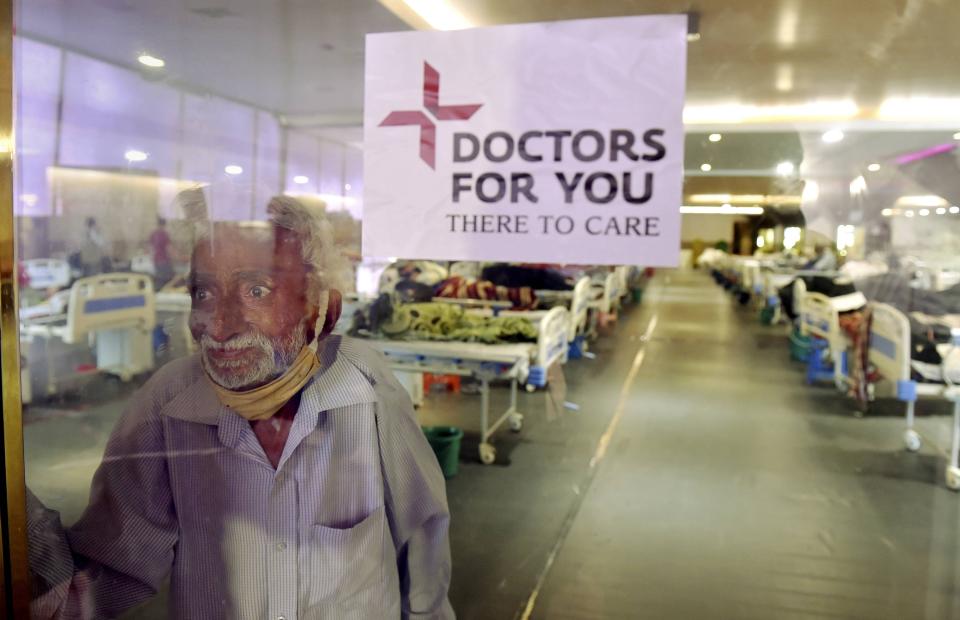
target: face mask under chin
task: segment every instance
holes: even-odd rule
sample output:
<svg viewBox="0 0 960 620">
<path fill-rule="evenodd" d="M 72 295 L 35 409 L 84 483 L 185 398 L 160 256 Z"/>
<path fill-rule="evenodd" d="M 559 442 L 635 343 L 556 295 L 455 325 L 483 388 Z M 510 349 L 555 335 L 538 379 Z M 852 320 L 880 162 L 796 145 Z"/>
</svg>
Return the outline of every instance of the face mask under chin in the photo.
<svg viewBox="0 0 960 620">
<path fill-rule="evenodd" d="M 255 388 L 274 380 L 288 370 L 306 343 L 307 321 L 303 320 L 288 337 L 272 340 L 259 332 L 236 337 L 225 343 L 217 343 L 207 335 L 201 336 L 201 361 L 205 371 L 211 380 L 224 389 L 236 391 L 243 391 Z M 211 348 L 253 349 L 255 357 L 253 363 L 242 360 L 229 360 L 218 364 L 209 360 L 209 352 Z M 249 366 L 244 370 L 240 370 L 245 366 Z"/>
</svg>

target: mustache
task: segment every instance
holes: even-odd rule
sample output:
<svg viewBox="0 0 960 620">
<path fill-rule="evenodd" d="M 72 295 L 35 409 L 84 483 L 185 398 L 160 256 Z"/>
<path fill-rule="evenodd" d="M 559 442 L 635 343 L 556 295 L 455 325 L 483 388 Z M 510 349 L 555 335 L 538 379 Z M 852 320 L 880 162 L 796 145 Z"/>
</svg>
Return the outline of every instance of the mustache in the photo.
<svg viewBox="0 0 960 620">
<path fill-rule="evenodd" d="M 225 341 L 217 341 L 207 334 L 203 334 L 200 338 L 200 344 L 203 350 L 216 349 L 231 351 L 239 350 L 250 348 L 273 349 L 273 344 L 266 336 L 259 332 L 239 334 Z"/>
<path fill-rule="evenodd" d="M 261 384 L 280 375 L 289 368 L 307 341 L 307 322 L 305 318 L 291 333 L 279 338 L 271 338 L 259 330 L 254 330 L 236 335 L 224 341 L 219 341 L 204 333 L 197 339 L 200 346 L 202 364 L 210 377 L 219 385 L 228 389 L 246 389 L 252 385 Z M 235 351 L 248 349 L 254 352 L 252 358 L 246 354 L 246 360 L 239 359 L 215 361 L 211 359 L 211 351 Z"/>
</svg>

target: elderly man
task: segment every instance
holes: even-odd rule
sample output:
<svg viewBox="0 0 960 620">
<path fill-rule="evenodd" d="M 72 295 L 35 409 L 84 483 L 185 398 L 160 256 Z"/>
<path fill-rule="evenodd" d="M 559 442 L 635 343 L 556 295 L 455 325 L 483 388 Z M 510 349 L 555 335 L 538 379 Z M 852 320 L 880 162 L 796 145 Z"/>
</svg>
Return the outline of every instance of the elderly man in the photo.
<svg viewBox="0 0 960 620">
<path fill-rule="evenodd" d="M 339 296 L 331 287 L 336 261 L 327 224 L 293 199 L 277 198 L 270 202 L 271 227 L 260 230 L 225 224 L 211 225 L 194 250 L 191 273 L 191 331 L 201 347 L 198 355 L 166 365 L 141 389 L 116 427 L 94 479 L 89 506 L 76 524 L 64 532 L 56 515 L 30 496 L 31 567 L 34 574 L 34 617 L 108 618 L 152 596 L 170 574 L 170 617 L 291 620 L 295 618 L 452 618 L 447 596 L 450 570 L 446 492 L 438 465 L 414 419 L 410 400 L 378 356 L 358 342 L 329 335 L 339 314 Z"/>
</svg>

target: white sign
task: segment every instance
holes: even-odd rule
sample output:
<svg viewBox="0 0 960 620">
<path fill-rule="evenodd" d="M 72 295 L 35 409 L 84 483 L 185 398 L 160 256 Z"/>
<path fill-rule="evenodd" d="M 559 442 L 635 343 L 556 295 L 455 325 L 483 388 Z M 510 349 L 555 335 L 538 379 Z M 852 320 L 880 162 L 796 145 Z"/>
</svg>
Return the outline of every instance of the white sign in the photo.
<svg viewBox="0 0 960 620">
<path fill-rule="evenodd" d="M 504 26 L 457 31 L 370 34 L 366 41 L 363 253 L 368 256 L 432 259 L 675 266 L 679 263 L 683 160 L 683 110 L 685 82 L 687 17 L 683 15 L 597 19 Z"/>
</svg>

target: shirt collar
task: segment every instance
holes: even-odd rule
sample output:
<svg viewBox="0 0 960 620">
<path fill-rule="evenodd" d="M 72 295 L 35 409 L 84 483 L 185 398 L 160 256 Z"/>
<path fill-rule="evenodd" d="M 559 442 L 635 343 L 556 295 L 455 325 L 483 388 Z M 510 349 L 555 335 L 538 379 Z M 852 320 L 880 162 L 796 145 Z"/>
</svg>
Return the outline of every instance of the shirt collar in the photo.
<svg viewBox="0 0 960 620">
<path fill-rule="evenodd" d="M 302 392 L 298 415 L 306 414 L 315 419 L 314 426 L 319 420 L 319 413 L 359 404 L 376 402 L 376 394 L 370 376 L 340 352 L 340 337 L 332 336 L 324 340 L 318 352 L 321 362 L 320 368 Z M 235 445 L 246 422 L 243 418 L 221 403 L 205 375 L 197 357 L 196 363 L 187 364 L 187 372 L 194 373 L 195 379 L 162 409 L 163 414 L 179 420 L 217 426 L 221 441 L 226 445 Z"/>
</svg>

